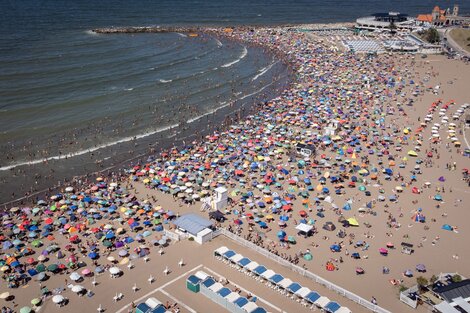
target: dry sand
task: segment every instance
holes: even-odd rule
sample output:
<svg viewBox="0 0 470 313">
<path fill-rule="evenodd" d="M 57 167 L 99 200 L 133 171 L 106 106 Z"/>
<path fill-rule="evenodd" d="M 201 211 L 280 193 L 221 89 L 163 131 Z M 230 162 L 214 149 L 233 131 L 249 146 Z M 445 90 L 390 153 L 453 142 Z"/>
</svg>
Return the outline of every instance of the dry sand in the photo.
<svg viewBox="0 0 470 313">
<path fill-rule="evenodd" d="M 470 200 L 469 189 L 461 180 L 461 169 L 470 166 L 468 159 L 457 153 L 455 148 L 446 149 L 447 140 L 444 126 L 441 130 L 442 144 L 435 146 L 440 156 L 431 169 L 422 166 L 423 174 L 418 177 L 419 183 L 432 182 L 432 186 L 416 196 L 408 189 L 401 193 L 397 203 L 378 202 L 374 208 L 377 216 L 357 213 L 357 207 L 363 207 L 368 199 L 356 189 L 346 189 L 346 195 L 332 197 L 341 208 L 348 198 L 354 198 L 353 210 L 344 212 L 345 218 L 356 217 L 360 224 L 358 228 L 347 228 L 346 232 L 355 234 L 354 241 L 365 240 L 371 247 L 365 252 L 348 244 L 348 238 L 340 239 L 336 235 L 321 228 L 325 221 L 333 221 L 339 228 L 338 217 L 332 210 L 326 207 L 325 218 L 314 217 L 319 233 L 307 239 L 297 237 L 297 243 L 287 250 L 277 247 L 280 253 L 292 254 L 310 249 L 313 255 L 313 261 L 300 261 L 311 271 L 367 299 L 376 296 L 379 305 L 393 312 L 410 312 L 415 311 L 398 300 L 398 287 L 391 285 L 390 279 L 404 279 L 403 285 L 408 286 L 415 284 L 415 278 L 405 278 L 401 275 L 405 269 L 415 269 L 416 264 L 424 263 L 429 271 L 422 275 L 426 277 L 443 272 L 458 272 L 465 276 L 470 276 L 468 269 L 470 250 L 466 241 L 470 234 L 470 229 L 466 224 L 470 216 L 467 204 Z M 276 271 L 348 307 L 354 312 L 363 312 L 367 310 L 286 269 L 254 252 L 237 245 L 221 236 L 209 243 L 201 246 L 193 242 L 185 241 L 169 245 L 161 257 L 157 252 L 158 248 L 151 248 L 150 260 L 147 264 L 141 259 L 135 260 L 135 268 L 130 270 L 125 266 L 121 266 L 125 275 L 114 280 L 106 273 L 96 278 L 99 284 L 94 288 L 91 283 L 92 278 L 87 278 L 80 284 L 96 293 L 93 297 L 79 297 L 70 291 L 62 293 L 71 301 L 65 308 L 59 308 L 48 299 L 42 306 L 40 312 L 94 312 L 100 303 L 109 312 L 116 312 L 128 304 L 201 264 L 205 267 L 222 274 L 230 280 L 288 312 L 305 312 L 309 311 L 295 302 L 256 282 L 212 257 L 212 251 L 222 245 L 226 245 L 258 262 L 267 265 Z M 441 85 L 438 96 L 427 92 L 413 107 L 405 107 L 407 118 L 396 117 L 396 123 L 402 127 L 408 126 L 414 129 L 419 125 L 418 116 L 423 120 L 431 103 L 441 98 L 445 102 L 453 100 L 458 104 L 450 108 L 451 112 L 464 102 L 470 102 L 470 66 L 441 56 L 431 56 L 426 59 L 417 58 L 414 66 L 409 56 L 382 56 L 396 59 L 396 66 L 410 69 L 416 82 L 429 74 L 429 86 Z M 192 294 L 184 288 L 185 276 L 166 286 L 163 290 L 199 312 L 223 310 L 200 294 Z M 171 196 L 149 189 L 137 181 L 134 185 L 140 199 L 149 199 L 154 195 L 158 200 L 155 204 L 181 214 L 200 211 L 200 203 L 188 206 L 175 203 Z M 18 308 L 30 304 L 31 299 L 39 296 L 39 284 L 33 281 L 17 290 L 7 290 L 16 295 L 15 302 Z M 290 235 L 295 235 L 293 219 L 299 220 L 298 211 L 304 209 L 299 198 L 294 203 L 294 211 L 285 231 Z M 42 284 L 51 290 L 65 284 L 66 275 L 55 275 Z M 277 242 L 276 234 L 279 226 L 274 222 L 269 224 L 271 232 L 254 229 L 273 242 Z M 407 255 L 400 252 L 400 244 L 403 240 L 415 244 L 415 253 Z M 412 222 L 411 217 L 418 208 L 422 208 L 427 222 L 423 224 Z M 446 188 L 440 208 L 436 208 L 437 202 L 431 199 L 436 193 L 435 187 Z M 390 241 L 398 248 L 393 250 L 386 257 L 379 254 L 377 250 Z M 341 257 L 344 263 L 335 262 L 339 269 L 332 272 L 325 271 L 325 262 Z M 393 215 L 402 226 L 397 229 L 386 228 L 388 212 Z M 345 246 L 341 253 L 332 253 L 329 249 L 330 244 L 344 240 Z M 393 180 L 381 182 L 388 195 L 399 183 Z M 346 250 L 350 253 L 357 251 L 368 259 L 353 260 L 346 254 Z M 163 302 L 174 301 L 159 290 L 154 295 Z M 367 186 L 372 194 L 371 199 L 377 197 L 379 188 L 372 184 Z M 441 230 L 442 224 L 449 224 L 458 228 L 458 232 Z M 412 158 L 405 169 L 399 169 L 407 177 L 414 164 Z M 409 146 L 396 154 L 398 161 L 414 146 Z M 446 170 L 446 163 L 456 161 L 457 171 Z M 113 302 L 113 296 L 120 291 L 125 295 L 121 301 Z M 365 275 L 355 275 L 356 265 L 365 269 Z M 382 274 L 382 266 L 388 266 L 391 270 L 389 275 Z M 170 266 L 171 274 L 167 276 L 163 275 L 164 266 Z M 424 138 L 431 138 L 430 127 L 424 130 Z M 151 286 L 147 281 L 150 274 L 157 278 Z M 242 227 L 242 235 L 248 234 L 248 222 Z M 186 263 L 181 269 L 177 264 L 182 257 Z M 422 153 L 428 148 L 430 142 L 423 142 Z M 228 215 L 227 225 L 232 224 L 233 216 Z M 135 283 L 140 290 L 135 293 L 131 290 Z M 444 183 L 437 182 L 440 176 L 447 178 Z M 458 135 L 465 147 L 463 135 Z M 182 312 L 189 312 L 186 308 L 180 306 Z M 1 287 L 2 292 L 6 290 L 4 283 Z M 363 225 L 370 222 L 370 229 Z M 425 311 L 422 305 L 418 311 Z M 439 120 L 435 112 L 435 122 Z"/>
</svg>

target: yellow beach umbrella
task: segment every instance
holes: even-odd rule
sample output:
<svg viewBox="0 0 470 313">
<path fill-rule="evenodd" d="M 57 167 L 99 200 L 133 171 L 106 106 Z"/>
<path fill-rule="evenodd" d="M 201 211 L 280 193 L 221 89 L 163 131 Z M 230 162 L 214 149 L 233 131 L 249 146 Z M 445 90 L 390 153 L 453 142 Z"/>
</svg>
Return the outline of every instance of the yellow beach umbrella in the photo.
<svg viewBox="0 0 470 313">
<path fill-rule="evenodd" d="M 349 225 L 354 226 L 359 226 L 359 224 L 357 220 L 353 217 L 348 219 L 347 218 L 347 223 L 348 221 Z"/>
</svg>

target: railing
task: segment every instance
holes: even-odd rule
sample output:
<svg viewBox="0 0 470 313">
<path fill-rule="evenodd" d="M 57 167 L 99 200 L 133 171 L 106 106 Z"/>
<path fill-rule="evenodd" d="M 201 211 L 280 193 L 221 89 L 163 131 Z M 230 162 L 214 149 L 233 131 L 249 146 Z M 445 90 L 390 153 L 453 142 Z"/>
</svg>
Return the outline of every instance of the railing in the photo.
<svg viewBox="0 0 470 313">
<path fill-rule="evenodd" d="M 377 305 L 375 305 L 369 301 L 315 274 L 296 265 L 291 263 L 261 247 L 234 234 L 223 228 L 221 228 L 220 233 L 225 236 L 242 245 L 249 248 L 291 270 L 300 274 L 305 277 L 311 279 L 317 283 L 322 285 L 330 290 L 332 290 L 345 297 L 374 312 L 383 313 L 391 313 L 391 312 Z"/>
</svg>

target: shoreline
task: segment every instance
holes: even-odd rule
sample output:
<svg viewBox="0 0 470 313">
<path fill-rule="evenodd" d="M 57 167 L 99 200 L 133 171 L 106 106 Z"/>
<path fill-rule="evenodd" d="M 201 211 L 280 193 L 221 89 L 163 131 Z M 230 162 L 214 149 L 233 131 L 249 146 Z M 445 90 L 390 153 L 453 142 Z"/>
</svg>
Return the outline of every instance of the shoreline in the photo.
<svg viewBox="0 0 470 313">
<path fill-rule="evenodd" d="M 221 209 L 226 220 L 215 224 L 288 262 L 303 268 L 392 312 L 425 312 L 429 306 L 420 305 L 416 311 L 397 299 L 398 289 L 416 284 L 416 276 L 428 278 L 441 272 L 456 272 L 468 277 L 468 262 L 470 251 L 465 245 L 470 229 L 464 225 L 469 213 L 465 205 L 469 198 L 470 176 L 465 168 L 469 158 L 455 141 L 466 137 L 462 125 L 468 99 L 467 87 L 470 77 L 467 64 L 440 56 L 429 56 L 426 61 L 414 56 L 397 54 L 393 59 L 386 55 L 369 56 L 336 50 L 331 41 L 315 35 L 272 28 L 262 28 L 254 32 L 249 29 L 237 30 L 231 36 L 283 51 L 288 57 L 297 80 L 271 100 L 249 106 L 254 113 L 226 123 L 220 130 L 210 130 L 211 134 L 179 148 L 167 149 L 144 162 L 137 161 L 120 173 L 108 173 L 100 177 L 91 175 L 83 181 L 62 185 L 63 192 L 38 202 L 34 208 L 15 208 L 3 213 L 7 240 L 15 240 L 14 225 L 21 225 L 24 244 L 33 248 L 33 263 L 27 262 L 23 255 L 19 257 L 25 270 L 32 266 L 43 249 L 32 245 L 41 235 L 46 245 L 59 241 L 61 246 L 76 248 L 76 255 L 92 268 L 113 266 L 110 256 L 123 266 L 131 261 L 120 252 L 130 253 L 149 248 L 150 262 L 136 260 L 118 281 L 100 275 L 98 288 L 91 286 L 93 299 L 75 297 L 65 288 L 64 296 L 71 295 L 67 308 L 73 313 L 79 309 L 94 310 L 100 302 L 110 311 L 117 311 L 123 304 L 111 301 L 114 293 L 124 292 L 126 303 L 139 299 L 143 292 L 132 291 L 132 283 L 144 292 L 154 287 L 147 283 L 148 275 L 160 274 L 157 278 L 158 286 L 187 270 L 177 264 L 184 261 L 192 268 L 200 263 L 226 275 L 227 279 L 242 286 L 252 286 L 248 277 L 212 258 L 213 249 L 225 245 L 282 275 L 309 288 L 355 312 L 367 311 L 355 303 L 255 253 L 220 237 L 200 246 L 187 240 L 163 248 L 155 245 L 165 232 L 174 229 L 172 219 L 186 213 L 194 213 L 207 217 L 202 199 L 219 187 L 225 187 L 229 198 Z M 256 287 L 256 293 L 288 312 L 311 312 L 309 308 L 283 297 L 263 283 Z M 205 309 L 204 300 L 184 289 L 185 283 L 181 282 L 167 289 L 199 312 Z M 17 289 L 9 289 L 22 306 L 38 295 L 35 285 L 20 282 Z M 44 283 L 51 290 L 66 280 L 71 270 L 64 268 Z M 316 147 L 316 153 L 309 157 L 296 153 L 296 144 L 303 141 Z M 60 256 L 49 253 L 47 266 L 64 262 Z M 50 298 L 44 297 L 44 308 L 53 313 L 64 309 L 52 307 Z M 408 255 L 400 251 L 403 241 L 414 249 Z M 128 247 L 122 241 L 135 236 L 135 242 Z M 311 229 L 304 234 L 298 232 L 300 224 Z M 460 111 L 459 118 L 444 121 Z M 173 274 L 160 276 L 168 267 Z M 98 256 L 90 256 L 89 251 L 97 251 Z M 5 245 L 5 253 L 14 246 Z M 84 277 L 88 285 L 93 277 Z M 51 233 L 39 235 L 41 229 Z M 157 299 L 167 299 L 158 293 Z"/>
<path fill-rule="evenodd" d="M 187 121 L 184 125 L 180 123 L 164 127 L 163 131 L 159 130 L 117 140 L 111 143 L 105 143 L 76 152 L 71 152 L 64 154 L 31 161 L 22 161 L 18 164 L 4 165 L 2 172 L 12 172 L 18 167 L 21 173 L 23 169 L 28 170 L 37 166 L 43 166 L 52 167 L 60 162 L 68 161 L 75 157 L 90 155 L 94 152 L 118 145 L 131 147 L 138 144 L 139 140 L 145 138 L 149 139 L 155 137 L 155 143 L 149 144 L 148 151 L 141 153 L 137 156 L 133 156 L 127 159 L 110 163 L 104 168 L 91 171 L 84 174 L 58 177 L 59 183 L 52 186 L 47 183 L 41 183 L 42 190 L 31 192 L 28 186 L 22 191 L 29 194 L 28 195 L 0 202 L 0 210 L 4 210 L 9 206 L 32 204 L 40 195 L 47 196 L 63 187 L 66 183 L 71 183 L 78 187 L 76 182 L 101 175 L 111 175 L 119 171 L 120 172 L 129 167 L 145 162 L 145 159 L 165 150 L 183 145 L 185 141 L 198 139 L 190 139 L 198 134 L 202 137 L 220 129 L 219 124 L 225 129 L 241 118 L 256 112 L 256 106 L 261 102 L 268 101 L 273 98 L 296 82 L 295 75 L 287 61 L 281 57 L 282 52 L 275 49 L 266 49 L 266 46 L 255 44 L 248 41 L 242 41 L 223 34 L 222 29 L 203 27 L 198 27 L 197 32 L 216 38 L 223 38 L 230 41 L 239 42 L 263 50 L 263 54 L 267 56 L 275 56 L 277 61 L 281 63 L 286 67 L 287 75 L 286 80 L 276 87 L 282 89 L 275 93 L 266 93 L 264 89 L 273 90 L 270 85 L 279 84 L 279 79 L 271 82 L 260 90 L 242 98 L 232 100 L 228 103 L 210 112 L 203 114 L 196 119 Z M 166 28 L 132 27 L 143 33 L 173 32 L 175 33 L 196 30 L 196 28 Z M 115 27 L 117 28 L 103 28 L 102 34 L 125 33 L 129 28 Z M 111 156 L 94 162 L 101 162 L 114 158 Z M 246 98 L 255 98 L 255 102 L 245 101 Z M 174 135 L 170 134 L 173 130 L 180 131 Z M 15 186 L 9 190 L 18 190 L 19 186 Z M 210 128 L 203 127 L 209 122 Z M 195 129 L 188 133 L 187 129 Z M 95 32 L 97 28 L 89 31 Z M 188 127 L 191 123 L 195 126 Z M 176 137 L 176 142 L 171 138 Z M 34 180 L 30 183 L 34 184 Z"/>
</svg>

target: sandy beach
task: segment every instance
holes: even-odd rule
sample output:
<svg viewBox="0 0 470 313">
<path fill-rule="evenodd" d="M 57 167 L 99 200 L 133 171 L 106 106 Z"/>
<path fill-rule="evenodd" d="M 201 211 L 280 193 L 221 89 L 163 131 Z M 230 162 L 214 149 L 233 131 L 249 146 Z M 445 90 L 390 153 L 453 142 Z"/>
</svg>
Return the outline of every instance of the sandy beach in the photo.
<svg viewBox="0 0 470 313">
<path fill-rule="evenodd" d="M 9 292 L 1 304 L 18 312 L 37 298 L 36 312 L 93 312 L 100 306 L 107 312 L 128 312 L 132 305 L 153 296 L 176 312 L 211 312 L 223 309 L 202 295 L 189 292 L 184 285 L 186 277 L 199 270 L 226 278 L 245 295 L 251 292 L 269 312 L 310 312 L 310 306 L 304 306 L 214 258 L 213 251 L 224 245 L 356 312 L 367 312 L 364 307 L 223 236 L 203 245 L 186 240 L 176 242 L 163 236 L 163 229 L 172 230 L 173 219 L 190 212 L 207 217 L 209 211 L 201 201 L 220 186 L 228 188 L 229 204 L 223 211 L 227 221 L 215 224 L 370 301 L 391 312 L 429 311 L 426 304 L 414 309 L 399 301 L 399 289 L 416 285 L 416 278 L 456 272 L 465 277 L 470 276 L 467 265 L 470 253 L 466 240 L 470 234 L 466 221 L 470 216 L 466 202 L 470 201 L 468 140 L 470 133 L 465 125 L 466 103 L 470 103 L 470 65 L 441 55 L 380 54 L 375 56 L 345 52 L 318 35 L 279 28 L 260 28 L 255 30 L 241 29 L 211 29 L 209 33 L 265 47 L 290 64 L 296 75 L 296 82 L 278 97 L 257 105 L 256 112 L 226 129 L 221 129 L 199 141 L 165 151 L 147 163 L 136 164 L 121 176 L 95 177 L 25 207 L 8 208 L 3 214 L 2 235 L 2 282 L 0 293 Z M 309 157 L 296 152 L 298 142 L 315 147 L 315 153 Z M 301 224 L 314 227 L 311 236 L 300 235 L 296 227 Z M 52 301 L 57 294 L 69 299 L 62 308 Z M 108 269 L 116 265 L 123 273 L 117 278 L 111 278 Z M 413 245 L 413 254 L 402 253 L 402 242 Z M 83 297 L 72 291 L 72 285 L 83 285 Z M 46 276 L 40 280 L 37 266 L 44 263 Z M 417 264 L 425 264 L 425 272 L 417 272 Z M 75 271 L 81 279 L 74 282 L 70 276 Z M 119 301 L 112 300 L 120 293 L 124 295 Z"/>
</svg>

